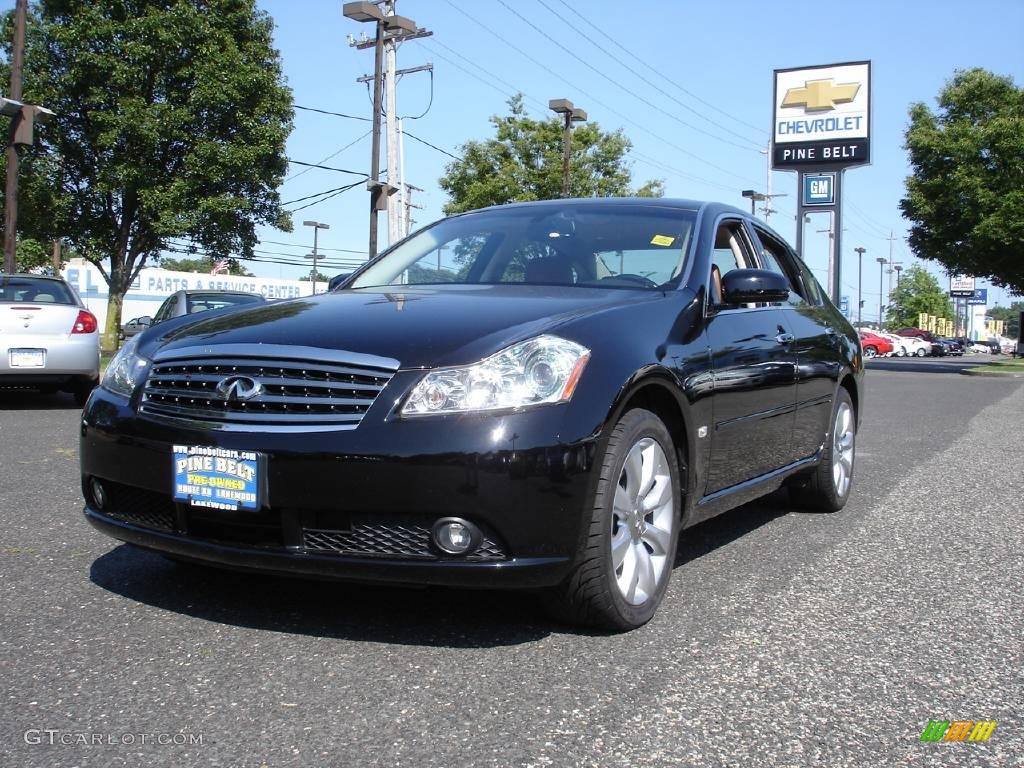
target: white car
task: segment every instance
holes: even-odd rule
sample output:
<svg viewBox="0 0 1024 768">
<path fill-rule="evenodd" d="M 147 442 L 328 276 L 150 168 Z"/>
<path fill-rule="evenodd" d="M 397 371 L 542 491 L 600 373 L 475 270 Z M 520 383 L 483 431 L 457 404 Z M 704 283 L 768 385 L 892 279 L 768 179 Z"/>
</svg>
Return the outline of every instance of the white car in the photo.
<svg viewBox="0 0 1024 768">
<path fill-rule="evenodd" d="M 84 307 L 74 290 L 61 278 L 26 274 L 0 274 L 0 387 L 30 387 L 51 393 L 61 389 L 72 393 L 81 406 L 98 382 L 99 370 L 99 336 L 97 318 Z"/>
<path fill-rule="evenodd" d="M 975 342 L 968 344 L 967 350 L 974 353 L 989 354 L 992 352 L 991 348 L 987 345 Z"/>
<path fill-rule="evenodd" d="M 926 340 L 915 337 L 897 337 L 904 351 L 907 356 L 925 357 L 932 355 L 932 344 Z"/>
</svg>

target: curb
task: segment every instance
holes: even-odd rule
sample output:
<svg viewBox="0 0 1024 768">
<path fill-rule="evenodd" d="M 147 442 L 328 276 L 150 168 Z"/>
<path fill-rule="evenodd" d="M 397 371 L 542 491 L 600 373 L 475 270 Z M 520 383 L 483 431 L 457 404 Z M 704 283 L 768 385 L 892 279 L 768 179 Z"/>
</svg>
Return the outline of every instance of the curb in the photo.
<svg viewBox="0 0 1024 768">
<path fill-rule="evenodd" d="M 1024 368 L 1020 372 L 1002 371 L 984 371 L 968 368 L 960 370 L 961 375 L 990 377 L 999 378 L 1007 378 L 1024 379 Z"/>
</svg>

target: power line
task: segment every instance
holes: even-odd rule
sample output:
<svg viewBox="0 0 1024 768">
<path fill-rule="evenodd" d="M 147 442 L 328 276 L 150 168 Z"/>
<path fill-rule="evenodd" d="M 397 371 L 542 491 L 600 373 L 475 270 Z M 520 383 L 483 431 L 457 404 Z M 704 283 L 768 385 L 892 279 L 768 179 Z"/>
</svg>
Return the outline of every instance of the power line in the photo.
<svg viewBox="0 0 1024 768">
<path fill-rule="evenodd" d="M 332 193 L 345 190 L 351 187 L 351 185 L 346 185 L 346 186 L 334 188 L 295 199 L 282 203 L 282 206 L 286 206 L 312 199 L 313 198 Z"/>
<path fill-rule="evenodd" d="M 717 125 L 692 107 L 674 96 L 642 73 L 631 66 L 599 43 L 550 6 L 545 0 L 536 1 L 570 28 L 622 67 L 664 96 L 698 117 L 710 123 L 720 131 L 724 131 L 753 147 L 741 147 L 761 150 L 759 145 L 749 138 L 721 125 Z M 701 133 L 734 146 L 740 146 L 726 140 L 715 134 L 680 121 Z"/>
<path fill-rule="evenodd" d="M 335 157 L 342 152 L 351 147 L 371 134 L 369 130 L 356 139 L 327 156 L 321 159 L 318 164 L 303 169 L 286 178 L 284 181 L 290 181 L 310 171 L 314 167 L 319 167 L 319 163 L 325 162 Z"/>
<path fill-rule="evenodd" d="M 740 180 L 746 184 L 757 184 L 748 177 L 744 177 L 729 171 L 705 159 L 699 155 L 656 133 L 586 90 L 579 87 L 561 75 L 557 75 L 560 80 L 574 90 L 618 117 L 667 146 L 671 147 L 683 154 L 726 175 Z M 467 12 L 451 0 L 444 0 L 447 4 L 507 46 L 548 74 L 552 74 L 550 65 L 544 64 L 531 55 L 485 24 L 474 15 Z"/>
<path fill-rule="evenodd" d="M 316 163 L 311 163 L 290 159 L 287 161 L 291 164 L 303 166 L 310 168 L 315 168 L 348 174 L 351 175 L 367 176 L 366 172 L 360 172 L 347 169 L 332 167 Z"/>
<path fill-rule="evenodd" d="M 366 180 L 364 179 L 343 187 L 339 188 L 330 193 L 321 193 L 326 195 L 325 196 L 301 206 L 291 209 L 290 212 L 294 213 L 308 208 L 340 195 L 362 184 Z"/>
<path fill-rule="evenodd" d="M 658 71 L 658 67 L 650 64 L 624 46 L 612 36 L 597 26 L 577 10 L 570 5 L 564 0 L 557 0 L 563 5 L 603 36 L 639 63 L 653 71 Z M 670 78 L 664 78 L 679 90 L 697 101 L 742 125 L 746 126 L 762 135 L 765 129 L 756 126 L 718 107 L 685 88 Z"/>
<path fill-rule="evenodd" d="M 462 160 L 463 158 L 433 144 L 407 131 L 404 131 L 404 135 L 456 160 Z"/>
<path fill-rule="evenodd" d="M 624 85 L 584 59 L 557 40 L 516 10 L 503 0 L 497 0 L 498 3 L 557 47 L 606 80 L 658 112 L 688 128 L 723 143 L 745 150 L 756 151 L 755 147 L 741 145 L 692 124 L 675 115 L 669 113 L 653 102 L 640 95 L 634 90 Z M 744 138 L 744 141 L 751 141 Z"/>
<path fill-rule="evenodd" d="M 295 109 L 317 113 L 339 117 L 369 122 L 373 119 L 360 116 L 352 115 L 344 113 L 315 108 L 293 104 Z"/>
<path fill-rule="evenodd" d="M 506 96 L 513 96 L 517 94 L 522 94 L 542 110 L 547 111 L 547 104 L 526 94 L 523 90 L 512 84 L 463 55 L 435 38 L 430 41 L 430 45 L 438 45 L 503 85 L 510 90 L 505 90 L 496 86 L 471 70 L 464 67 L 432 49 L 434 55 L 454 66 L 458 69 L 482 83 Z"/>
</svg>

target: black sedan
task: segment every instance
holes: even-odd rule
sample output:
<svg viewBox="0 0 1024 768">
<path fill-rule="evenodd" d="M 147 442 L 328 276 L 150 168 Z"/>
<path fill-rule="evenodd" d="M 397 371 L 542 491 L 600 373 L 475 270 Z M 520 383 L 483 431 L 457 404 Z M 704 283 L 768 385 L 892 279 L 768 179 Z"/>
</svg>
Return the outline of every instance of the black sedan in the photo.
<svg viewBox="0 0 1024 768">
<path fill-rule="evenodd" d="M 171 319 L 132 339 L 116 357 L 85 409 L 81 438 L 82 481 L 88 522 L 109 535 L 184 560 L 266 572 L 400 583 L 538 589 L 559 618 L 621 630 L 649 621 L 668 587 L 680 530 L 788 484 L 797 502 L 822 511 L 839 511 L 850 496 L 864 370 L 857 335 L 781 237 L 738 209 L 711 203 L 641 199 L 558 201 L 498 207 L 450 217 L 414 234 L 359 270 L 335 292 L 210 316 Z"/>
</svg>

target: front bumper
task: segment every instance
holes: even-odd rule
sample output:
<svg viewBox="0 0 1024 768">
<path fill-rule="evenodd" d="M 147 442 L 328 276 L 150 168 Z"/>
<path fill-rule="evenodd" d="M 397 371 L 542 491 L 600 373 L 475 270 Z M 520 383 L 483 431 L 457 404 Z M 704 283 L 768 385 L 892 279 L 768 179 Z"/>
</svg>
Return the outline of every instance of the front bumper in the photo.
<svg viewBox="0 0 1024 768">
<path fill-rule="evenodd" d="M 101 388 L 94 392 L 84 412 L 81 433 L 81 467 L 87 502 L 84 512 L 91 525 L 114 538 L 180 557 L 236 569 L 351 580 L 496 588 L 549 586 L 564 580 L 580 547 L 592 496 L 596 437 L 584 431 L 566 406 L 541 407 L 516 414 L 409 419 L 391 417 L 385 390 L 355 430 L 308 433 L 214 431 L 168 424 L 136 413 L 127 402 Z M 256 451 L 266 454 L 266 505 L 257 512 L 229 512 L 190 507 L 172 500 L 172 445 L 205 445 Z M 482 532 L 481 546 L 463 558 L 446 555 L 435 548 L 429 534 L 434 521 L 443 517 L 462 517 Z M 101 510 L 90 497 L 87 484 L 95 477 L 113 491 Z M 566 441 L 563 436 L 578 432 L 586 436 Z"/>
</svg>

